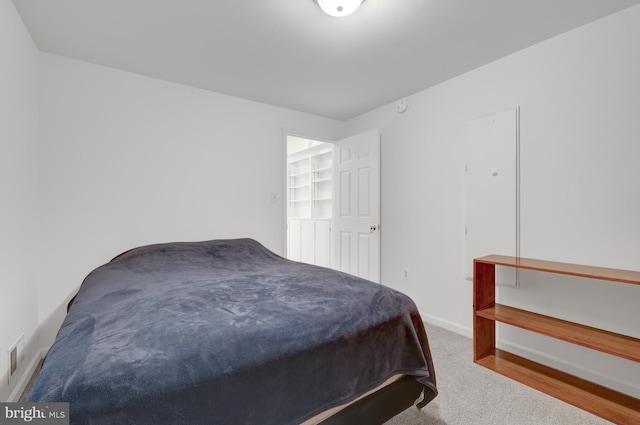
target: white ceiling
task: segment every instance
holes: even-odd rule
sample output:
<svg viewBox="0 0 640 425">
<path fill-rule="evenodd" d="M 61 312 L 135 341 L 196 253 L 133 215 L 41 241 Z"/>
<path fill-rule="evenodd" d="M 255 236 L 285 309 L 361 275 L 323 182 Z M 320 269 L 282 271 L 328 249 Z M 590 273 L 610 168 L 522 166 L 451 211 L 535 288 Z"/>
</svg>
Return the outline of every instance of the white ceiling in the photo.
<svg viewBox="0 0 640 425">
<path fill-rule="evenodd" d="M 328 117 L 345 120 L 424 89 L 551 37 L 636 4 L 640 4 L 640 0 L 366 0 L 356 13 L 346 18 L 333 18 L 324 14 L 312 0 L 12 0 L 39 49 L 51 53 L 222 93 Z"/>
</svg>

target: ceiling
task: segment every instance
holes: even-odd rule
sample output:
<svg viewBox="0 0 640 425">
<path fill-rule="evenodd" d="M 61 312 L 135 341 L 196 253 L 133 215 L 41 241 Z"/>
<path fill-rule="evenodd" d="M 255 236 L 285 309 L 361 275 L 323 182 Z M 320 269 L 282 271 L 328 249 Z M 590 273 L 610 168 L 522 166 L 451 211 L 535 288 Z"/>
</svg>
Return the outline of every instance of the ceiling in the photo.
<svg viewBox="0 0 640 425">
<path fill-rule="evenodd" d="M 42 51 L 230 95 L 341 120 L 346 120 L 429 87 L 549 38 L 636 4 L 640 4 L 640 0 L 366 0 L 357 12 L 345 19 L 326 16 L 312 0 L 12 0 L 38 47 Z"/>
</svg>

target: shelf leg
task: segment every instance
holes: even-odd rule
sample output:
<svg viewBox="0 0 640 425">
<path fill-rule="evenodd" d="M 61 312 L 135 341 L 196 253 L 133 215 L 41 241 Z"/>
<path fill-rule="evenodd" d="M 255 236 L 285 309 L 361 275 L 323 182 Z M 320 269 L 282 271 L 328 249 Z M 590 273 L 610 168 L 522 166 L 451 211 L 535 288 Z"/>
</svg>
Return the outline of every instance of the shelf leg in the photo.
<svg viewBox="0 0 640 425">
<path fill-rule="evenodd" d="M 474 261 L 474 285 L 473 290 L 474 294 L 473 307 L 474 341 L 474 362 L 494 352 L 495 348 L 495 321 L 477 316 L 476 312 L 485 308 L 491 307 L 495 305 L 495 265 Z"/>
</svg>

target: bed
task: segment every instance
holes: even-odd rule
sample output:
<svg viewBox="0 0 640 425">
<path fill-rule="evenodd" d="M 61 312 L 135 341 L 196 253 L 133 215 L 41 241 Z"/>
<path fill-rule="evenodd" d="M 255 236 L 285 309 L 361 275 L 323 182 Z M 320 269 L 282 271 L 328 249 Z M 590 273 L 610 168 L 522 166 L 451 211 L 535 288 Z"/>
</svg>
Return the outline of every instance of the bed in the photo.
<svg viewBox="0 0 640 425">
<path fill-rule="evenodd" d="M 70 402 L 71 424 L 311 424 L 381 423 L 415 403 L 421 408 L 437 395 L 435 375 L 424 325 L 413 301 L 402 293 L 355 276 L 282 258 L 252 239 L 155 244 L 126 251 L 88 274 L 68 308 L 67 315 L 44 361 L 29 402 Z"/>
</svg>

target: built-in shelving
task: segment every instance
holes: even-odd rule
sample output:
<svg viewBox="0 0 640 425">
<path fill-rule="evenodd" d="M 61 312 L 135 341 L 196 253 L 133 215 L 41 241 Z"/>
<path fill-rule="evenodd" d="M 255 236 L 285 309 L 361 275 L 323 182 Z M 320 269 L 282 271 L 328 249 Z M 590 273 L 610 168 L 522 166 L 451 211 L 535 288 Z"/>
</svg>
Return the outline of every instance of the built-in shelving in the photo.
<svg viewBox="0 0 640 425">
<path fill-rule="evenodd" d="M 287 257 L 293 260 L 329 267 L 332 261 L 331 248 L 331 234 L 333 199 L 333 143 L 312 143 L 308 146 L 294 151 L 287 156 Z"/>
<path fill-rule="evenodd" d="M 333 155 L 332 145 L 326 144 L 314 146 L 290 156 L 287 161 L 288 165 L 287 181 L 288 197 L 288 217 L 303 219 L 330 219 L 332 211 L 332 199 L 333 169 L 332 165 Z"/>
<path fill-rule="evenodd" d="M 618 424 L 640 425 L 640 399 L 624 394 L 496 348 L 495 323 L 500 322 L 640 363 L 640 339 L 495 303 L 495 265 L 632 284 L 640 285 L 640 272 L 513 257 L 491 255 L 474 260 L 474 362 Z"/>
</svg>

